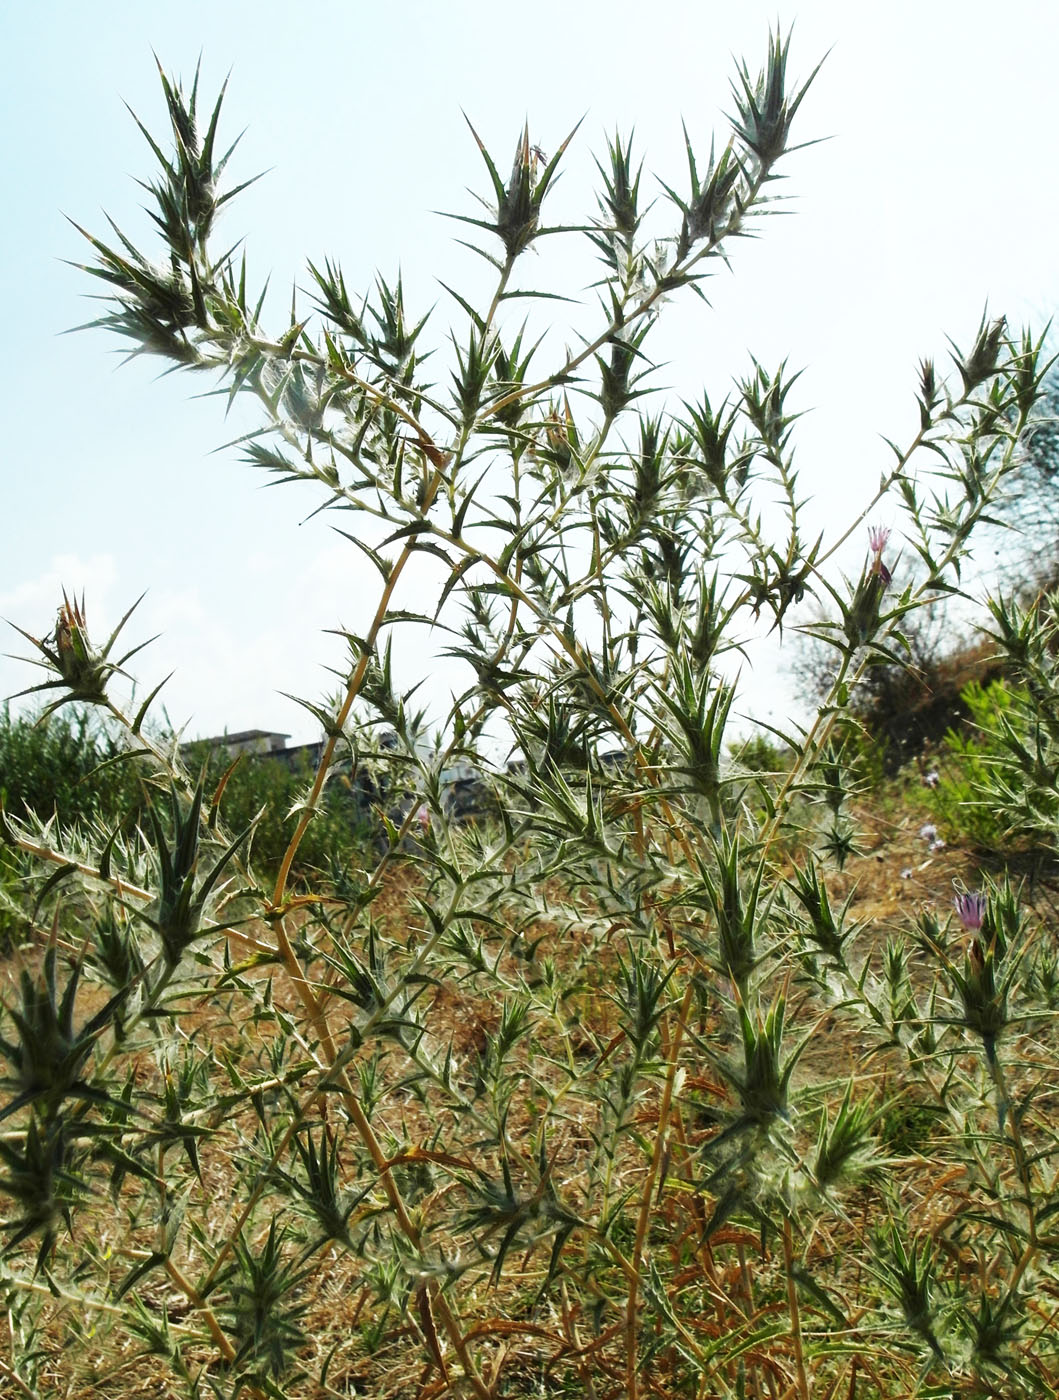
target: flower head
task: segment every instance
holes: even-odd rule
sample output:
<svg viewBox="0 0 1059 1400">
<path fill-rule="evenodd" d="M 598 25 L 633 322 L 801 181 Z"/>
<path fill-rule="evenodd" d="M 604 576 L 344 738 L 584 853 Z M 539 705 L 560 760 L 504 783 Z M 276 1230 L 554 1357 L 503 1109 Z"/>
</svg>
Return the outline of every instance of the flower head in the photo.
<svg viewBox="0 0 1059 1400">
<path fill-rule="evenodd" d="M 931 823 L 927 823 L 920 828 L 919 835 L 921 839 L 928 842 L 934 842 L 937 838 L 937 829 L 935 825 Z"/>
<path fill-rule="evenodd" d="M 881 526 L 874 526 L 869 528 L 869 544 L 872 556 L 870 573 L 880 579 L 884 590 L 888 587 L 892 580 L 892 573 L 883 561 L 882 555 L 890 536 L 890 528 Z"/>
<path fill-rule="evenodd" d="M 955 911 L 964 929 L 968 931 L 976 931 L 982 928 L 987 906 L 987 900 L 985 895 L 979 892 L 962 892 L 955 897 L 954 902 Z"/>
<path fill-rule="evenodd" d="M 117 661 L 110 660 L 111 650 L 121 630 L 140 600 L 129 609 L 102 648 L 94 647 L 88 636 L 83 595 L 79 602 L 76 596 L 71 600 L 65 591 L 53 631 L 40 639 L 14 624 L 16 630 L 32 644 L 41 659 L 32 658 L 33 663 L 51 674 L 51 678 L 18 693 L 24 695 L 57 688 L 65 693 L 43 710 L 42 718 L 70 701 L 106 705 L 106 685 L 114 674 L 128 675 L 122 667 L 145 643 L 133 648 Z"/>
</svg>

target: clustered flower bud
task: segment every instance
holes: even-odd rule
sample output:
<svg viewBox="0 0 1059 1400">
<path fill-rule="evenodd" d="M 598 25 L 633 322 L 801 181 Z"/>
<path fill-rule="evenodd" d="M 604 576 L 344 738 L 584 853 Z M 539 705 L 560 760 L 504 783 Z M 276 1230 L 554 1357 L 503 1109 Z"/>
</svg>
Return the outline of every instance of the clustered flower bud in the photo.
<svg viewBox="0 0 1059 1400">
<path fill-rule="evenodd" d="M 105 673 L 100 665 L 100 658 L 93 653 L 87 634 L 83 600 L 79 605 L 76 598 L 71 602 L 64 592 L 62 605 L 59 609 L 53 635 L 57 667 L 67 685 L 79 691 L 86 687 L 92 689 L 101 685 Z"/>
</svg>

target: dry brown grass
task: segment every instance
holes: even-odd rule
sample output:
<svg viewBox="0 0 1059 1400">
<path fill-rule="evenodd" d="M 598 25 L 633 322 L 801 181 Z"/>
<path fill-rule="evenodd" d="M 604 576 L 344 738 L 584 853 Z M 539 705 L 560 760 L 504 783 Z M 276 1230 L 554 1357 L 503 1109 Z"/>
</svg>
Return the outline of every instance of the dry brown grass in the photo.
<svg viewBox="0 0 1059 1400">
<path fill-rule="evenodd" d="M 622 1395 L 623 1357 L 621 1329 L 608 1326 L 597 1336 L 585 1304 L 561 1289 L 542 1308 L 526 1308 L 544 1278 L 546 1257 L 531 1251 L 508 1267 L 498 1287 L 485 1280 L 462 1296 L 461 1313 L 484 1373 L 504 1374 L 504 1395 L 540 1393 L 538 1386 L 594 1385 L 599 1400 Z M 351 1253 L 333 1246 L 318 1254 L 302 1291 L 307 1342 L 301 1356 L 307 1377 L 318 1376 L 327 1357 L 327 1387 L 308 1379 L 288 1386 L 290 1397 L 357 1394 L 398 1399 L 441 1394 L 446 1379 L 422 1353 L 422 1318 L 392 1309 L 382 1318 L 361 1266 Z M 77 1215 L 76 1232 L 94 1238 L 96 1257 L 107 1262 L 90 1286 L 100 1305 L 88 1310 L 81 1299 L 54 1298 L 50 1307 L 39 1393 L 71 1400 L 132 1400 L 183 1395 L 164 1360 L 149 1356 L 116 1326 L 105 1296 L 152 1241 L 150 1221 L 129 1233 L 121 1227 L 121 1212 L 102 1194 Z M 893 818 L 866 807 L 860 814 L 866 850 L 829 883 L 835 902 L 851 893 L 853 917 L 867 925 L 869 946 L 908 926 L 917 908 L 926 904 L 945 916 L 956 885 L 974 886 L 978 875 L 968 853 L 950 845 L 931 853 L 919 832 L 928 812 L 917 809 L 913 791 Z M 774 1244 L 764 1251 L 756 1233 L 729 1223 L 698 1252 L 696 1265 L 675 1286 L 703 1299 L 699 1341 L 705 1345 L 725 1327 L 743 1326 L 747 1268 L 764 1277 L 776 1271 Z M 672 1190 L 659 1197 L 651 1232 L 661 1241 L 672 1235 L 674 1260 L 687 1233 L 701 1228 L 709 1202 L 680 1186 L 683 1158 L 690 1161 L 711 1132 L 709 1105 L 723 1111 L 727 1090 L 705 1063 L 691 1068 L 673 1117 Z M 226 1239 L 247 1189 L 241 1175 L 260 1166 L 246 1159 L 245 1145 L 255 1135 L 255 1110 L 246 1104 L 201 1143 L 201 1175 L 190 1207 L 206 1240 Z M 801 1086 L 835 1085 L 853 1076 L 886 1092 L 902 1071 L 898 1056 L 884 1052 L 865 1062 L 865 1044 L 847 1022 L 814 1005 L 811 991 L 793 991 L 798 1022 L 816 1027 L 797 1074 Z M 275 1021 L 246 1022 L 252 1002 L 214 997 L 189 1001 L 180 1023 L 188 1041 L 234 1057 L 243 1075 L 264 1077 Z M 457 1186 L 458 1173 L 430 1172 L 430 1156 L 438 1125 L 429 1105 L 408 1094 L 390 1092 L 372 1115 L 376 1134 L 394 1147 L 394 1165 L 427 1171 L 428 1187 L 417 1207 L 426 1219 Z M 877 1218 L 879 1198 L 871 1187 L 860 1190 L 827 1223 L 818 1223 L 805 1253 L 835 1286 L 856 1289 L 864 1263 L 863 1236 Z M 427 1019 L 432 1042 L 471 1064 L 497 1029 L 498 1006 L 455 982 L 432 988 Z M 960 1172 L 932 1162 L 925 1142 L 909 1198 L 920 1221 L 943 1238 L 948 1226 L 969 1204 Z M 579 1055 L 604 1056 L 619 1035 L 614 1007 L 602 994 L 609 972 L 599 960 L 590 966 L 591 980 L 569 1006 L 579 1022 L 571 1043 Z M 579 1175 L 592 1126 L 592 1107 L 571 1093 L 564 1132 L 555 1142 L 552 1170 L 562 1179 L 564 1198 L 576 1202 L 589 1188 Z M 191 1322 L 188 1298 L 158 1270 L 139 1289 L 144 1308 L 178 1330 Z M 398 872 L 372 909 L 378 922 L 398 937 L 408 937 L 410 874 Z M 514 1157 L 528 1151 L 536 1107 L 530 1090 L 513 1106 L 508 1130 Z M 563 961 L 583 954 L 576 928 L 543 930 L 542 952 Z M 202 1275 L 209 1261 L 201 1245 L 187 1236 L 179 1267 L 189 1279 Z M 156 1054 L 145 1047 L 134 1060 L 140 1084 L 158 1088 L 161 1072 Z M 27 949 L 0 967 L 5 986 L 40 958 L 39 949 Z M 221 1378 L 216 1351 L 196 1344 L 187 1359 Z M 277 975 L 272 996 L 277 1009 L 296 1014 L 294 991 Z M 640 1100 L 638 1121 L 649 1135 L 657 1112 L 657 1089 Z M 787 1373 L 781 1350 L 774 1356 L 752 1353 L 779 1385 Z M 632 1190 L 644 1166 L 632 1147 L 623 1171 Z M 495 1160 L 487 1151 L 464 1165 L 469 1170 Z M 659 1363 L 657 1394 L 665 1393 L 665 1361 Z M 261 984 L 275 970 L 259 969 L 248 975 Z M 779 1297 L 760 1314 L 784 1312 Z M 231 939 L 232 957 L 239 958 L 239 940 Z M 3 1338 L 0 1361 L 11 1360 Z"/>
</svg>

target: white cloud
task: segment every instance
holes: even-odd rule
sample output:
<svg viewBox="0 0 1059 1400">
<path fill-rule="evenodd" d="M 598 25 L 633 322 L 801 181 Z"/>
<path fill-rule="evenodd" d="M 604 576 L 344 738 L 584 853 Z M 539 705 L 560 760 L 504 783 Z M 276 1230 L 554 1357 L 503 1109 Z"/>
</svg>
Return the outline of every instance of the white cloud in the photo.
<svg viewBox="0 0 1059 1400">
<path fill-rule="evenodd" d="M 61 603 L 64 589 L 70 597 L 84 595 L 86 606 L 99 616 L 105 616 L 108 595 L 117 577 L 117 567 L 113 553 L 95 554 L 83 559 L 74 553 L 54 555 L 48 568 L 36 577 L 26 580 L 0 594 L 0 615 L 34 633 L 45 625 L 43 618 L 53 619 Z"/>
</svg>

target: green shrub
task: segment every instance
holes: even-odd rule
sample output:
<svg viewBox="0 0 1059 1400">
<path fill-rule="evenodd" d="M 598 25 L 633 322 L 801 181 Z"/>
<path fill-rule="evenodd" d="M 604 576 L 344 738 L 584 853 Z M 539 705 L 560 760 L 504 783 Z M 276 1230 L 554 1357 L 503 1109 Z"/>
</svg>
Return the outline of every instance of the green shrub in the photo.
<svg viewBox="0 0 1059 1400">
<path fill-rule="evenodd" d="M 263 755 L 243 754 L 234 765 L 222 746 L 192 745 L 186 757 L 191 772 L 205 771 L 207 787 L 212 791 L 224 780 L 220 809 L 228 829 L 239 832 L 253 825 L 247 855 L 256 869 L 275 869 L 290 841 L 292 813 L 296 813 L 311 785 L 315 770 L 306 759 L 294 761 Z M 371 822 L 353 797 L 348 779 L 339 774 L 329 785 L 298 850 L 298 869 L 322 872 L 353 861 L 370 838 Z"/>
<path fill-rule="evenodd" d="M 1006 754 L 1001 725 L 1018 723 L 1018 713 L 1025 698 L 1005 681 L 995 681 L 985 686 L 972 682 L 961 694 L 969 716 L 966 725 L 946 734 L 938 781 L 929 802 L 947 831 L 984 853 L 1004 856 L 1026 848 L 1028 832 L 1017 834 L 1010 824 L 1010 813 L 998 799 L 995 784 Z"/>
<path fill-rule="evenodd" d="M 0 956 L 6 955 L 11 949 L 27 939 L 31 926 L 25 906 L 25 890 L 23 886 L 20 853 L 0 845 Z"/>
<path fill-rule="evenodd" d="M 0 711 L 0 792 L 6 812 L 19 819 L 32 813 L 43 822 L 59 812 L 64 823 L 99 821 L 109 826 L 135 811 L 138 799 L 138 778 L 132 765 L 112 761 L 125 750 L 112 727 L 108 729 L 92 711 L 84 707 L 57 713 L 39 719 L 33 715 L 13 715 L 6 704 Z"/>
<path fill-rule="evenodd" d="M 143 755 L 88 709 L 63 710 L 46 716 L 12 715 L 7 706 L 0 710 L 0 789 L 6 814 L 19 821 L 31 816 L 43 824 L 57 814 L 63 827 L 96 825 L 108 831 L 134 826 L 145 807 L 144 780 L 151 772 L 143 767 Z M 265 870 L 278 863 L 289 841 L 291 815 L 310 786 L 314 771 L 306 760 L 295 765 L 268 756 L 244 755 L 233 769 L 224 749 L 192 744 L 186 757 L 192 772 L 204 767 L 206 787 L 210 793 L 224 780 L 220 811 L 232 831 L 253 826 L 252 857 Z M 348 781 L 340 778 L 330 788 L 298 852 L 299 868 L 325 870 L 350 861 L 369 833 L 365 815 L 352 798 Z"/>
<path fill-rule="evenodd" d="M 998 630 L 993 634 L 1010 678 L 983 686 L 972 683 L 962 694 L 971 718 L 966 729 L 950 733 L 946 739 L 946 758 L 933 799 L 949 829 L 983 852 L 993 856 L 1028 859 L 1040 868 L 1053 868 L 1059 855 L 1059 679 L 1056 662 L 1057 611 L 1059 595 L 1052 593 L 1025 605 L 995 599 L 990 605 Z"/>
</svg>

